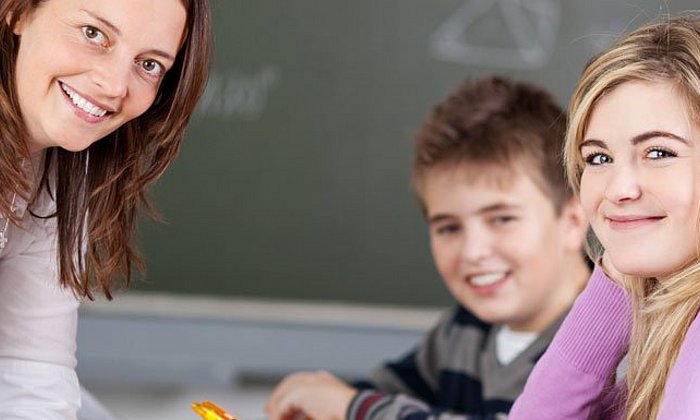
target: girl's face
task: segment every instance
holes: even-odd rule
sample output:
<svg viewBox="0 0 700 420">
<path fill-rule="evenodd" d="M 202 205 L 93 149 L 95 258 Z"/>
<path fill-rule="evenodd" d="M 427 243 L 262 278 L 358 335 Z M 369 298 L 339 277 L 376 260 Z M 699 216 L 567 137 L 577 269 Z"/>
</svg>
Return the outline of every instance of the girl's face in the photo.
<svg viewBox="0 0 700 420">
<path fill-rule="evenodd" d="M 698 225 L 700 182 L 700 128 L 689 117 L 689 108 L 670 82 L 650 82 L 632 81 L 620 85 L 601 99 L 593 110 L 588 128 L 584 135 L 580 150 L 585 165 L 581 180 L 580 196 L 583 207 L 594 231 L 609 255 L 613 265 L 624 274 L 645 277 L 663 277 L 682 267 L 698 256 Z"/>
<path fill-rule="evenodd" d="M 83 150 L 130 120 L 144 113 L 153 103 L 164 75 L 173 64 L 182 40 L 186 19 L 186 11 L 180 0 L 46 0 L 37 8 L 21 17 L 13 32 L 20 37 L 16 68 L 16 84 L 21 111 L 30 135 L 30 149 L 34 151 L 49 147 L 58 146 L 70 151 Z"/>
</svg>

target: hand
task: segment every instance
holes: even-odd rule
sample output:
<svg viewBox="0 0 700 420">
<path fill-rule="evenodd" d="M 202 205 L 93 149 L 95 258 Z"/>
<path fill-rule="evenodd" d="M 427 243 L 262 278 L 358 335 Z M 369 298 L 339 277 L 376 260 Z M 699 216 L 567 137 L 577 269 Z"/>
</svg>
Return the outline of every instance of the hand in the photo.
<svg viewBox="0 0 700 420">
<path fill-rule="evenodd" d="M 301 372 L 292 374 L 283 379 L 281 383 L 276 387 L 266 404 L 265 411 L 270 420 L 290 420 L 308 418 L 316 420 L 343 420 L 349 405 L 357 390 L 325 371 L 316 372 Z"/>
</svg>

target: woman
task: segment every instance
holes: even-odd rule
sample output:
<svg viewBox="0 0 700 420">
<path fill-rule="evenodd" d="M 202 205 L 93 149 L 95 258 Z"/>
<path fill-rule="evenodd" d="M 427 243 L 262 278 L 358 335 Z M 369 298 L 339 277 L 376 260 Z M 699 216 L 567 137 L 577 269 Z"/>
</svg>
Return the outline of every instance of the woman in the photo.
<svg viewBox="0 0 700 420">
<path fill-rule="evenodd" d="M 78 301 L 83 297 L 92 298 L 95 290 L 110 298 L 115 283 L 129 284 L 132 266 L 141 264 L 130 243 L 138 205 L 147 205 L 144 188 L 161 175 L 179 150 L 185 126 L 205 85 L 208 68 L 210 18 L 207 0 L 4 0 L 0 5 L 0 173 L 0 418 L 73 418 L 80 401 L 75 370 L 75 336 Z"/>
<path fill-rule="evenodd" d="M 511 411 L 510 419 L 567 419 L 592 418 L 661 419 L 700 419 L 700 321 L 697 314 L 700 307 L 700 35 L 700 18 L 687 15 L 639 28 L 596 57 L 586 67 L 571 100 L 566 146 L 567 172 L 594 231 L 604 250 L 602 270 L 598 267 L 553 342 L 532 373 L 525 390 Z M 623 380 L 616 383 L 616 367 L 626 351 L 630 360 Z"/>
</svg>

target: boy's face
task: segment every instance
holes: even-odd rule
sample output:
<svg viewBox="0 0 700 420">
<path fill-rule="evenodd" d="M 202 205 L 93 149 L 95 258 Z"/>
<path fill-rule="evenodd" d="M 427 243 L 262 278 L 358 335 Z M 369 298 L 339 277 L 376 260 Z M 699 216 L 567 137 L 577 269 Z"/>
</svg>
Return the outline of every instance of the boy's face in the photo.
<svg viewBox="0 0 700 420">
<path fill-rule="evenodd" d="M 524 171 L 516 171 L 511 175 L 494 166 L 482 166 L 468 173 L 481 175 L 469 178 L 463 169 L 435 168 L 427 172 L 423 181 L 422 195 L 429 224 L 432 252 L 437 268 L 451 293 L 457 301 L 485 322 L 509 325 L 513 329 L 521 331 L 541 331 L 550 323 L 553 310 L 558 311 L 562 304 L 556 297 L 566 295 L 564 289 L 572 285 L 563 281 L 567 258 L 579 253 L 586 223 L 575 224 L 566 214 L 579 205 L 572 202 L 566 205 L 561 215 L 557 216 L 552 202 Z M 494 182 L 499 179 L 508 179 L 507 183 Z"/>
</svg>

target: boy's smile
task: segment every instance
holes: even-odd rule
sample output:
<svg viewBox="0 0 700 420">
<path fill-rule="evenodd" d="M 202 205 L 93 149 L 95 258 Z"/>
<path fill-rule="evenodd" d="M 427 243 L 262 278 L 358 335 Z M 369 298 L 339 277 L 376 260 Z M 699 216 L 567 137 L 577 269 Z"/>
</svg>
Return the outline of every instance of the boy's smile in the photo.
<svg viewBox="0 0 700 420">
<path fill-rule="evenodd" d="M 460 167 L 434 168 L 426 174 L 422 193 L 430 228 L 431 246 L 436 266 L 451 293 L 459 303 L 487 323 L 508 324 L 512 329 L 537 332 L 543 329 L 562 312 L 562 302 L 569 303 L 578 290 L 570 290 L 578 282 L 564 281 L 570 257 L 581 258 L 579 252 L 586 225 L 578 204 L 566 204 L 562 214 L 558 216 L 551 201 L 525 172 L 516 170 L 511 174 L 496 166 L 482 165 L 477 169 L 464 170 Z M 576 210 L 580 216 L 575 223 L 568 214 Z"/>
<path fill-rule="evenodd" d="M 468 275 L 466 279 L 469 284 L 473 289 L 475 293 L 482 295 L 488 295 L 496 293 L 509 279 L 510 271 L 496 271 L 494 272 L 489 272 L 481 274 L 476 274 Z"/>
</svg>

